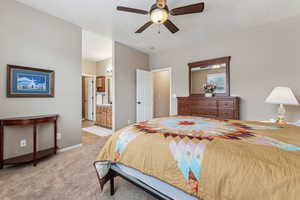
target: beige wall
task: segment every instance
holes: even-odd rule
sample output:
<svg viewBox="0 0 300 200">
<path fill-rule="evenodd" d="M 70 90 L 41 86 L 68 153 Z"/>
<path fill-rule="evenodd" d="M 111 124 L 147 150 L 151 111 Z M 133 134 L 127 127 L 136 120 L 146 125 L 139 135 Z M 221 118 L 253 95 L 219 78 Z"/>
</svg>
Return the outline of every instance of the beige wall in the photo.
<svg viewBox="0 0 300 200">
<path fill-rule="evenodd" d="M 129 120 L 132 122 L 136 121 L 136 69 L 140 69 L 149 70 L 149 56 L 146 54 L 118 42 L 114 42 L 113 64 L 114 68 L 114 74 L 113 78 L 115 91 L 114 92 L 115 101 L 113 99 L 114 105 L 114 126 L 116 130 L 121 128 L 127 125 Z"/>
<path fill-rule="evenodd" d="M 154 117 L 165 117 L 169 116 L 170 108 L 170 72 L 168 71 L 159 71 L 153 73 L 154 97 Z"/>
<path fill-rule="evenodd" d="M 107 70 L 107 68 L 112 66 L 112 58 L 107 58 L 109 59 L 102 60 L 97 62 L 96 73 L 97 76 L 107 76 L 112 74 L 110 73 L 111 74 L 107 73 L 106 68 Z"/>
<path fill-rule="evenodd" d="M 198 43 L 195 41 L 193 46 L 183 46 L 179 48 L 157 54 L 150 57 L 150 66 L 165 66 L 172 67 L 173 83 L 172 87 L 174 92 L 177 96 L 188 96 L 188 70 L 187 63 L 212 58 L 227 56 L 232 56 L 231 67 L 231 94 L 242 97 L 241 108 L 241 118 L 247 120 L 265 120 L 276 117 L 277 106 L 263 103 L 264 101 L 274 87 L 279 86 L 286 86 L 291 87 L 298 98 L 300 97 L 300 66 L 299 62 L 300 42 L 299 36 L 300 34 L 300 25 L 299 27 L 300 16 L 283 21 L 233 33 L 228 36 L 220 35 L 220 39 L 207 40 L 207 43 Z M 300 107 L 287 106 L 288 116 L 290 121 L 300 120 Z M 176 104 L 171 110 L 176 113 Z"/>
<path fill-rule="evenodd" d="M 81 101 L 81 83 L 80 79 L 81 69 L 81 28 L 54 17 L 44 14 L 33 9 L 11 0 L 1 0 L 0 11 L 0 114 L 0 118 L 20 116 L 58 113 L 60 116 L 58 126 L 58 130 L 62 135 L 62 140 L 58 142 L 60 147 L 65 147 L 78 144 L 80 143 Z M 55 71 L 55 98 L 6 98 L 6 65 L 11 64 L 34 67 L 49 69 Z M 5 158 L 25 153 L 32 151 L 32 127 L 21 127 L 13 128 L 5 128 Z M 52 126 L 46 125 L 38 127 L 39 149 L 46 148 L 53 145 Z M 21 139 L 28 139 L 28 146 L 20 149 L 19 145 Z"/>
<path fill-rule="evenodd" d="M 87 75 L 96 75 L 97 73 L 97 69 L 96 65 L 97 66 L 95 61 L 83 60 L 82 59 L 81 66 L 82 70 L 82 74 Z"/>
</svg>

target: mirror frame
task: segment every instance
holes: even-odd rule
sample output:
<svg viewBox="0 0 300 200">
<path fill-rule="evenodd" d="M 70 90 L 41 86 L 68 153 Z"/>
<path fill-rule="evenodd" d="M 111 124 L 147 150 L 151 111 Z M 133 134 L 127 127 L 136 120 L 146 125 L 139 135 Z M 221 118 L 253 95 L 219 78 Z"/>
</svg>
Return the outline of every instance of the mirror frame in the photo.
<svg viewBox="0 0 300 200">
<path fill-rule="evenodd" d="M 204 92 L 202 95 L 201 93 L 197 94 L 191 94 L 191 72 L 192 68 L 200 67 L 201 68 L 207 67 L 209 65 L 213 65 L 225 63 L 226 65 L 225 70 L 226 68 L 226 93 L 216 93 L 215 96 L 230 96 L 230 63 L 231 57 L 229 56 L 225 57 L 224 57 L 212 59 L 201 61 L 190 63 L 188 63 L 189 71 L 189 95 L 192 96 L 198 95 L 204 96 Z"/>
</svg>

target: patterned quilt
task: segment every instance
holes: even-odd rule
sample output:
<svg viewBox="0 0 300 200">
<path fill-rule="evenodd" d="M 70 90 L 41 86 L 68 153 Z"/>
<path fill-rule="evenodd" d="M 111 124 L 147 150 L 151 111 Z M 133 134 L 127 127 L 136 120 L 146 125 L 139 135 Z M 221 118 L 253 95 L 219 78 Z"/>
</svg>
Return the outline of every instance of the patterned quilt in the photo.
<svg viewBox="0 0 300 200">
<path fill-rule="evenodd" d="M 205 200 L 264 200 L 268 199 L 277 200 L 287 199 L 292 200 L 300 199 L 300 127 L 292 125 L 281 125 L 255 122 L 219 120 L 197 117 L 190 117 L 176 116 L 178 117 L 159 118 L 135 124 L 116 132 L 108 141 L 97 158 L 95 164 L 97 171 L 101 180 L 106 180 L 111 163 L 119 163 L 137 170 L 147 175 L 155 177 L 187 193 Z M 106 181 L 101 181 L 102 186 Z"/>
</svg>

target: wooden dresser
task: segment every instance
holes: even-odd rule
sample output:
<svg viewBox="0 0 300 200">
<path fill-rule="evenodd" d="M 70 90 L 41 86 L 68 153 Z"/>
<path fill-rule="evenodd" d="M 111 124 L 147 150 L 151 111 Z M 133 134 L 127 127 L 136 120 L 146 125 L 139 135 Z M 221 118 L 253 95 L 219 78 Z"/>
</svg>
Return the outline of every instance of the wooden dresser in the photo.
<svg viewBox="0 0 300 200">
<path fill-rule="evenodd" d="M 240 114 L 240 107 L 239 103 L 240 99 L 239 97 L 224 96 L 206 97 L 198 95 L 193 96 L 193 95 L 189 97 L 178 97 L 177 99 L 178 105 L 178 115 L 187 115 L 204 117 L 222 119 L 230 119 L 239 120 Z"/>
</svg>

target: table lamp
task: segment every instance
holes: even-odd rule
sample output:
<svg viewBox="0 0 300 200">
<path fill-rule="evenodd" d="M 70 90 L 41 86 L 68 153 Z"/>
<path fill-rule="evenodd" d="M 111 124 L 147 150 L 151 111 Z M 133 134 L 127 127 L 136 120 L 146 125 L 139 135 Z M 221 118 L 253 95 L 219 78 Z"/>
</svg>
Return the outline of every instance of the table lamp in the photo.
<svg viewBox="0 0 300 200">
<path fill-rule="evenodd" d="M 295 96 L 290 88 L 286 87 L 275 87 L 265 101 L 267 103 L 274 104 L 278 104 L 280 105 L 278 111 L 278 117 L 276 122 L 279 123 L 283 124 L 286 123 L 285 116 L 286 111 L 284 107 L 284 105 L 299 105 L 299 104 Z"/>
</svg>

